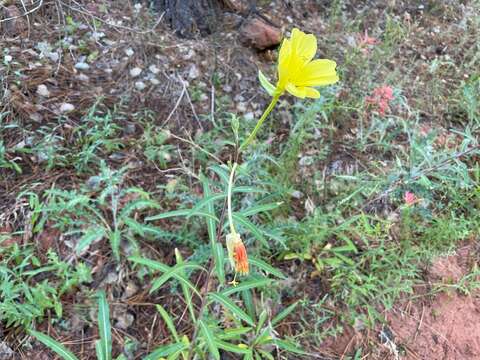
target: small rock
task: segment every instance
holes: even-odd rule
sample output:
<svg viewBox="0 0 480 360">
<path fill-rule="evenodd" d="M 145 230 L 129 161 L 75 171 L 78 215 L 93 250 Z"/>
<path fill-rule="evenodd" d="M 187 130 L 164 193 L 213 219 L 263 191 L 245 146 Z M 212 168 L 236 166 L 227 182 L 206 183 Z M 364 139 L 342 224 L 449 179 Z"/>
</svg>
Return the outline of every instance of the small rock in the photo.
<svg viewBox="0 0 480 360">
<path fill-rule="evenodd" d="M 9 359 L 14 357 L 15 355 L 14 351 L 4 342 L 2 340 L 0 343 L 0 359 Z"/>
<path fill-rule="evenodd" d="M 86 63 L 84 62 L 80 62 L 75 64 L 75 68 L 79 70 L 87 70 L 91 67 Z"/>
<path fill-rule="evenodd" d="M 244 24 L 240 30 L 240 39 L 243 43 L 247 45 L 255 48 L 259 50 L 263 50 L 265 49 L 279 44 L 282 38 L 282 33 L 279 29 L 272 26 L 268 24 L 262 20 L 258 18 L 249 18 Z"/>
<path fill-rule="evenodd" d="M 149 81 L 154 85 L 159 85 L 160 83 L 161 82 L 157 79 L 155 78 L 150 78 Z"/>
<path fill-rule="evenodd" d="M 138 291 L 138 286 L 132 281 L 128 281 L 127 285 L 125 289 L 125 293 L 124 294 L 125 298 L 129 298 L 136 294 Z"/>
<path fill-rule="evenodd" d="M 55 51 L 56 52 L 49 52 L 47 56 L 48 56 L 51 61 L 56 62 L 59 60 L 59 53 Z"/>
<path fill-rule="evenodd" d="M 246 104 L 243 102 L 241 102 L 237 104 L 236 109 L 240 112 L 245 112 L 247 109 Z"/>
<path fill-rule="evenodd" d="M 191 79 L 195 79 L 199 77 L 200 73 L 198 67 L 194 64 L 192 64 L 190 68 L 188 73 L 188 77 Z"/>
<path fill-rule="evenodd" d="M 134 55 L 134 50 L 131 48 L 129 48 L 125 50 L 125 54 L 129 57 L 130 57 Z"/>
<path fill-rule="evenodd" d="M 41 96 L 46 98 L 50 96 L 50 93 L 46 85 L 42 84 L 38 86 L 37 89 L 36 93 Z"/>
<path fill-rule="evenodd" d="M 223 88 L 224 92 L 229 93 L 232 91 L 232 87 L 230 85 L 227 85 L 223 86 Z"/>
<path fill-rule="evenodd" d="M 296 199 L 300 199 L 305 195 L 300 191 L 296 190 L 291 193 L 291 196 Z"/>
<path fill-rule="evenodd" d="M 244 117 L 245 120 L 250 121 L 254 119 L 254 115 L 253 112 L 249 112 L 245 114 Z"/>
<path fill-rule="evenodd" d="M 5 55 L 4 58 L 4 62 L 6 63 L 10 63 L 13 59 L 14 58 L 10 55 Z"/>
<path fill-rule="evenodd" d="M 139 76 L 142 72 L 142 69 L 138 67 L 137 67 L 130 69 L 130 76 L 134 78 Z"/>
<path fill-rule="evenodd" d="M 75 110 L 75 106 L 69 103 L 62 103 L 60 106 L 60 112 L 63 113 L 67 113 L 72 111 Z"/>
<path fill-rule="evenodd" d="M 149 71 L 154 74 L 156 75 L 157 74 L 160 72 L 160 69 L 157 68 L 156 65 L 150 65 L 149 67 Z"/>
<path fill-rule="evenodd" d="M 117 316 L 116 317 L 115 327 L 125 330 L 129 328 L 134 322 L 135 320 L 135 316 L 131 313 L 126 311 L 126 312 Z"/>
<path fill-rule="evenodd" d="M 135 81 L 135 86 L 137 90 L 141 91 L 145 89 L 146 88 L 146 84 L 142 81 L 137 81 L 136 83 Z"/>
<path fill-rule="evenodd" d="M 89 81 L 89 77 L 86 75 L 82 73 L 78 75 L 77 78 L 78 80 L 83 82 L 87 82 Z"/>
</svg>

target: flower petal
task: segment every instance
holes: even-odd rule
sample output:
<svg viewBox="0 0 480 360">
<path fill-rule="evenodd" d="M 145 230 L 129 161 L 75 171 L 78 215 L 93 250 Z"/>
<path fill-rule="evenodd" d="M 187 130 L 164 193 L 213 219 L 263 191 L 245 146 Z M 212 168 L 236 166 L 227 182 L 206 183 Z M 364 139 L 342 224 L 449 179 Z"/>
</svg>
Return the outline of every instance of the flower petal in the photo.
<svg viewBox="0 0 480 360">
<path fill-rule="evenodd" d="M 296 83 L 297 86 L 317 86 L 333 84 L 339 80 L 338 76 L 335 69 L 337 64 L 334 61 L 325 59 L 319 59 L 311 62 L 305 66 L 301 74 L 297 80 Z"/>
<path fill-rule="evenodd" d="M 304 88 L 306 92 L 306 97 L 309 98 L 317 99 L 321 96 L 320 95 L 319 91 L 313 88 L 309 87 L 306 87 Z"/>
<path fill-rule="evenodd" d="M 284 39 L 281 46 L 279 53 L 278 66 L 278 83 L 282 85 L 286 83 L 289 72 L 289 68 L 291 61 L 291 43 L 289 39 Z"/>
<path fill-rule="evenodd" d="M 300 88 L 291 83 L 288 83 L 286 86 L 286 90 L 292 95 L 302 99 L 306 97 L 306 88 L 304 87 Z"/>
<path fill-rule="evenodd" d="M 291 39 L 292 47 L 292 52 L 294 56 L 299 58 L 305 64 L 312 60 L 317 50 L 317 41 L 316 37 L 312 34 L 306 34 L 295 27 L 292 31 Z"/>
</svg>

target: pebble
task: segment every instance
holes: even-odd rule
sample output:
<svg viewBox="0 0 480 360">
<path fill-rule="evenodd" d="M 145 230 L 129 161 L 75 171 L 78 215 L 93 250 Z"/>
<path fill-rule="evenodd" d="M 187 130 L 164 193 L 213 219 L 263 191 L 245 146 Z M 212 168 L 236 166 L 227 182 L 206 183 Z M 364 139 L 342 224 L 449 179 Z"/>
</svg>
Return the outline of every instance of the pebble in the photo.
<svg viewBox="0 0 480 360">
<path fill-rule="evenodd" d="M 195 79 L 199 77 L 200 73 L 199 69 L 198 68 L 195 64 L 192 64 L 190 68 L 188 73 L 188 77 L 191 79 Z"/>
<path fill-rule="evenodd" d="M 72 111 L 75 110 L 75 106 L 69 103 L 62 103 L 60 106 L 60 112 L 63 113 L 67 113 Z"/>
<path fill-rule="evenodd" d="M 157 79 L 155 78 L 150 78 L 149 81 L 154 85 L 159 85 L 160 83 L 161 82 Z"/>
<path fill-rule="evenodd" d="M 75 68 L 79 70 L 87 70 L 91 67 L 86 63 L 84 62 L 80 62 L 75 64 Z"/>
<path fill-rule="evenodd" d="M 141 91 L 145 89 L 146 88 L 146 84 L 142 81 L 137 81 L 136 83 L 135 81 L 135 86 L 137 90 Z"/>
<path fill-rule="evenodd" d="M 142 72 L 142 69 L 138 67 L 137 67 L 130 69 L 130 75 L 131 77 L 135 77 L 139 76 Z"/>
<path fill-rule="evenodd" d="M 50 93 L 46 85 L 42 84 L 40 85 L 38 85 L 36 93 L 41 96 L 44 97 L 49 97 L 50 95 Z"/>
<path fill-rule="evenodd" d="M 89 77 L 86 75 L 82 73 L 78 75 L 77 78 L 79 80 L 83 82 L 87 82 L 89 81 Z"/>
<path fill-rule="evenodd" d="M 134 55 L 134 50 L 131 48 L 129 48 L 125 50 L 125 54 L 129 57 L 130 57 Z"/>
<path fill-rule="evenodd" d="M 245 114 L 244 117 L 245 120 L 250 121 L 254 119 L 254 115 L 253 112 L 249 112 Z"/>
<path fill-rule="evenodd" d="M 243 102 L 239 102 L 236 107 L 236 109 L 240 112 L 245 112 L 247 109 L 246 104 Z"/>
<path fill-rule="evenodd" d="M 149 67 L 149 71 L 154 74 L 156 75 L 157 74 L 160 72 L 160 69 L 157 68 L 156 65 L 150 65 Z"/>
<path fill-rule="evenodd" d="M 13 59 L 14 58 L 10 55 L 5 55 L 4 58 L 4 62 L 6 63 L 10 63 Z"/>
</svg>

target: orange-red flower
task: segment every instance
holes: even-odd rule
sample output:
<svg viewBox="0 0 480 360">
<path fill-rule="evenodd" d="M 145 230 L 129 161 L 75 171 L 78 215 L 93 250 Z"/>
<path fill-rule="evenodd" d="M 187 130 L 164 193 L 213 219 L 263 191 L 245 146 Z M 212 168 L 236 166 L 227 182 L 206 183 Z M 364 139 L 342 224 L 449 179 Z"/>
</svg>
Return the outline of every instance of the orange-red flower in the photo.
<svg viewBox="0 0 480 360">
<path fill-rule="evenodd" d="M 226 242 L 228 253 L 229 258 L 232 268 L 234 268 L 236 273 L 238 273 L 241 275 L 247 275 L 249 272 L 249 266 L 247 252 L 245 247 L 238 233 L 229 233 L 226 238 Z"/>
</svg>

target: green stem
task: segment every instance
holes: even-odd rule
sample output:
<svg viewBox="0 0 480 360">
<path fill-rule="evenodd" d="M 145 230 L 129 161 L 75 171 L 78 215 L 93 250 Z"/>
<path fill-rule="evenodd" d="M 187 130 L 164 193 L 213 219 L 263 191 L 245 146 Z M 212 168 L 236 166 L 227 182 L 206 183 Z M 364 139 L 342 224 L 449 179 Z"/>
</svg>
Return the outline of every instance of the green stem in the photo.
<svg viewBox="0 0 480 360">
<path fill-rule="evenodd" d="M 257 133 L 261 126 L 275 106 L 281 94 L 280 94 L 273 97 L 271 102 L 258 121 L 254 129 L 250 134 L 248 138 L 242 143 L 239 149 L 239 153 L 247 147 L 254 139 Z"/>
<path fill-rule="evenodd" d="M 232 212 L 231 199 L 232 191 L 234 180 L 234 176 L 236 168 L 238 164 L 234 163 L 230 174 L 227 193 L 227 200 L 228 216 L 231 234 L 235 234 L 236 232 L 234 225 Z"/>
</svg>

